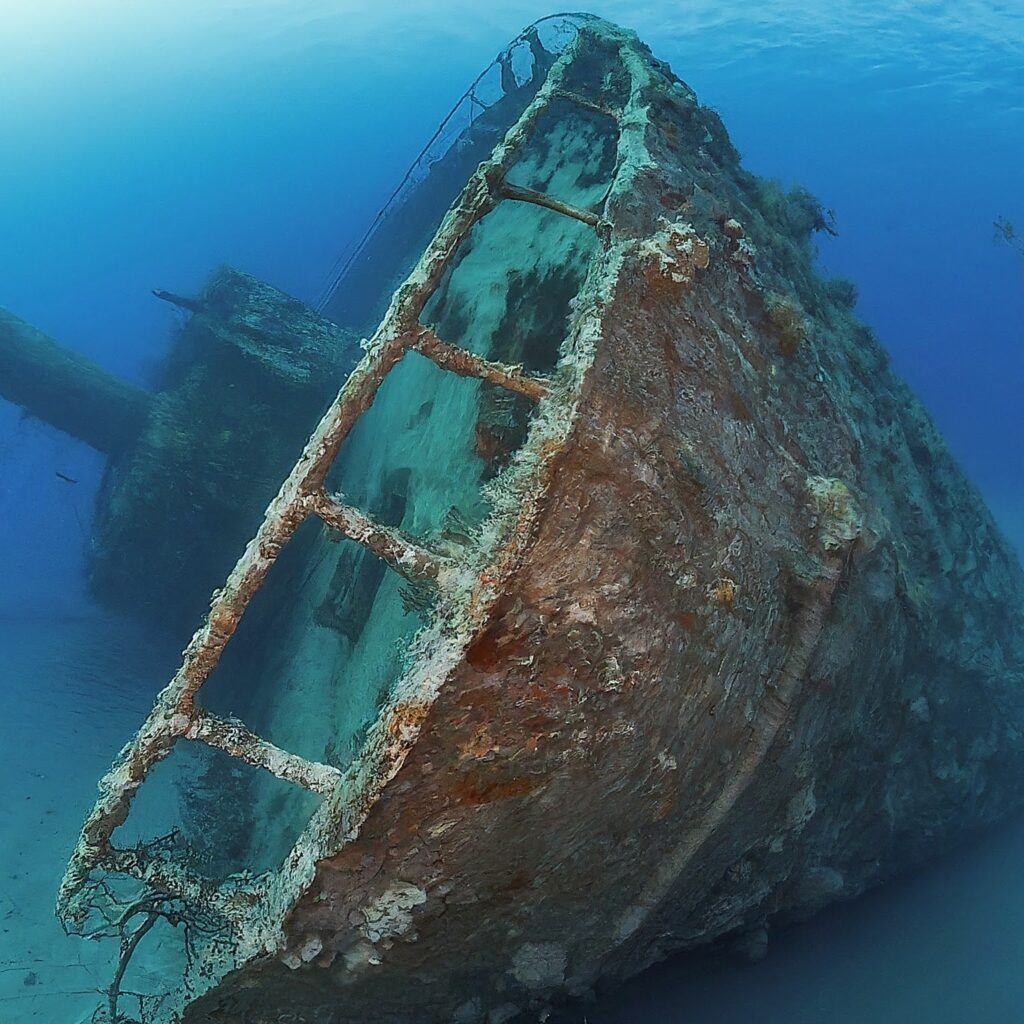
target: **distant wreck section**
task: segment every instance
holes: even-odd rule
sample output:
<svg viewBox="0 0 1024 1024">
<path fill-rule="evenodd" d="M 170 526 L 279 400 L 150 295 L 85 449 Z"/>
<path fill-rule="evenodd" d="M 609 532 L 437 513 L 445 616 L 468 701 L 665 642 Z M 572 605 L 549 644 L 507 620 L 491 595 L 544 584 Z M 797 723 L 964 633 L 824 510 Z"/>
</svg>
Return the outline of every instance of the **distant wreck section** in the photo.
<svg viewBox="0 0 1024 1024">
<path fill-rule="evenodd" d="M 584 17 L 489 157 L 477 167 L 393 299 L 359 363 L 307 444 L 148 719 L 105 778 L 60 892 L 59 913 L 71 929 L 118 921 L 123 952 L 142 928 L 197 919 L 182 987 L 151 1015 L 201 1024 L 501 1023 L 623 979 L 675 951 L 716 944 L 761 951 L 771 930 L 883 881 L 1024 804 L 1024 575 L 1013 552 L 869 329 L 851 314 L 851 286 L 815 275 L 811 238 L 828 220 L 806 192 L 786 192 L 744 170 L 719 118 L 630 32 Z M 176 829 L 149 841 L 130 831 L 133 801 L 193 757 L 211 799 L 189 784 Z M 281 387 L 296 387 L 309 362 L 281 358 Z"/>
<path fill-rule="evenodd" d="M 306 438 L 360 353 L 355 337 L 278 290 L 234 269 L 222 268 L 195 299 L 157 292 L 189 313 L 152 393 L 115 377 L 0 308 L 0 396 L 109 456 L 88 553 L 91 590 L 104 602 L 130 614 L 182 630 L 191 628 L 207 606 L 210 590 L 224 578 Z"/>
</svg>

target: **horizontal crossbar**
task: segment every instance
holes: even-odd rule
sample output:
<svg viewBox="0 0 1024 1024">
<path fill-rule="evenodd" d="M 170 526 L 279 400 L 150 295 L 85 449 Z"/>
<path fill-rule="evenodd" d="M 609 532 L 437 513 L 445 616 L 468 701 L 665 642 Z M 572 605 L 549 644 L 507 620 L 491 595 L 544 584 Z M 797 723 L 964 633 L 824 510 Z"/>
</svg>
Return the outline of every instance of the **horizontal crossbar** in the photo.
<svg viewBox="0 0 1024 1024">
<path fill-rule="evenodd" d="M 397 530 L 376 522 L 357 509 L 346 505 L 321 491 L 308 497 L 309 507 L 325 524 L 365 547 L 383 560 L 400 575 L 415 582 L 430 581 L 437 582 L 444 574 L 449 564 L 447 560 L 414 543 Z"/>
<path fill-rule="evenodd" d="M 331 766 L 308 760 L 283 750 L 254 733 L 238 720 L 220 718 L 197 707 L 192 724 L 184 734 L 185 738 L 206 743 L 254 767 L 264 769 L 279 778 L 321 795 L 328 795 L 334 791 L 341 778 L 341 773 Z"/>
<path fill-rule="evenodd" d="M 620 112 L 612 107 L 568 90 L 559 90 L 554 93 L 555 98 L 562 99 L 580 107 L 616 120 L 618 119 Z"/>
<path fill-rule="evenodd" d="M 461 376 L 477 378 L 539 401 L 549 395 L 550 383 L 542 378 L 525 374 L 521 368 L 483 359 L 467 350 L 443 341 L 428 328 L 423 328 L 411 343 L 411 348 L 432 361 L 441 368 Z"/>
<path fill-rule="evenodd" d="M 560 214 L 580 221 L 593 227 L 597 227 L 600 223 L 600 217 L 595 213 L 577 208 L 536 190 L 514 185 L 506 181 L 501 185 L 501 193 L 503 197 L 510 200 L 528 203 L 549 209 Z"/>
</svg>

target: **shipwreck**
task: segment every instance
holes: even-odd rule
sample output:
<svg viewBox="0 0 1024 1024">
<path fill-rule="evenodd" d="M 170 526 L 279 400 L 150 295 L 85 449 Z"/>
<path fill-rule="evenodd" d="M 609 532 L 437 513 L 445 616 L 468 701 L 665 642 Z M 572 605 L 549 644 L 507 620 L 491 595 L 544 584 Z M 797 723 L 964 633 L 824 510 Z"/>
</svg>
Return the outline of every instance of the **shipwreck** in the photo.
<svg viewBox="0 0 1024 1024">
<path fill-rule="evenodd" d="M 243 528 L 254 534 L 214 597 L 177 673 L 102 782 L 59 894 L 58 913 L 71 931 L 104 929 L 121 940 L 119 969 L 97 1020 L 134 1019 L 119 991 L 132 954 L 152 928 L 173 924 L 190 935 L 175 995 L 137 1007 L 143 1019 L 237 1024 L 437 1021 L 498 1024 L 626 978 L 672 952 L 715 944 L 761 950 L 769 930 L 864 891 L 1020 807 L 1024 793 L 1024 578 L 1017 558 L 874 336 L 851 312 L 851 287 L 815 274 L 811 238 L 829 219 L 806 192 L 786 191 L 745 171 L 720 119 L 630 32 L 582 14 L 538 23 L 518 39 L 468 97 L 468 124 L 448 123 L 449 143 L 337 277 L 318 312 L 227 270 L 195 301 L 166 387 L 154 397 L 99 381 L 120 417 L 102 437 L 82 422 L 64 425 L 114 454 L 95 558 L 101 590 L 152 596 L 171 535 L 215 553 L 189 562 L 204 573 Z M 174 443 L 213 430 L 183 412 L 223 380 L 246 380 L 217 457 L 198 467 Z M 210 482 L 191 519 L 145 538 L 174 458 L 176 478 Z M 326 411 L 274 497 L 266 476 L 326 403 Z M 167 831 L 142 836 L 132 820 L 152 792 L 170 808 Z M 216 484 L 241 451 L 260 463 L 231 489 Z M 19 401 L 54 419 L 29 370 Z M 115 569 L 109 551 L 129 544 L 140 558 Z M 201 373 L 214 357 L 231 369 Z"/>
</svg>

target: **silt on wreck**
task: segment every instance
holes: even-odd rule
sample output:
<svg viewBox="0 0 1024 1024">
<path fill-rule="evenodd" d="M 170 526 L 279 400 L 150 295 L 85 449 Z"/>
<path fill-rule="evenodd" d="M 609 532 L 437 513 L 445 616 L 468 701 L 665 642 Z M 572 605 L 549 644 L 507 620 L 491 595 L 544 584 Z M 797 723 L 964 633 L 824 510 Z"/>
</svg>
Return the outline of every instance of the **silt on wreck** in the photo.
<svg viewBox="0 0 1024 1024">
<path fill-rule="evenodd" d="M 627 977 L 673 952 L 717 943 L 760 948 L 768 930 L 860 893 L 1021 806 L 1024 579 L 1016 557 L 871 332 L 850 313 L 850 288 L 815 275 L 810 236 L 826 222 L 816 202 L 745 172 L 720 120 L 628 31 L 582 16 L 570 43 L 541 70 L 490 157 L 473 170 L 275 499 L 149 718 L 105 778 L 62 887 L 58 910 L 70 928 L 84 928 L 121 877 L 141 883 L 150 905 L 221 922 L 192 952 L 177 1004 L 160 1012 L 192 1022 L 503 1022 Z M 202 770 L 209 791 L 185 791 L 181 827 L 169 841 L 118 846 L 118 833 L 144 780 L 186 758 L 227 757 L 252 768 L 243 781 L 211 760 Z"/>
</svg>

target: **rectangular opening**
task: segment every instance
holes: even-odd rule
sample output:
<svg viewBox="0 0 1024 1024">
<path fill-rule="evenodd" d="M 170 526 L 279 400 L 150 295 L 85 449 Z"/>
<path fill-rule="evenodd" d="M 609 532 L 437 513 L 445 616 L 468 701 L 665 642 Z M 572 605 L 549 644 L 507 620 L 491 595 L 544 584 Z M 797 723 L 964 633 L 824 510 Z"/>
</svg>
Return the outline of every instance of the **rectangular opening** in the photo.
<svg viewBox="0 0 1024 1024">
<path fill-rule="evenodd" d="M 593 227 L 544 208 L 520 202 L 504 201 L 473 228 L 421 316 L 421 322 L 432 328 L 441 339 L 483 357 L 508 364 L 521 364 L 530 373 L 547 374 L 556 366 L 572 307 L 599 241 Z"/>
<path fill-rule="evenodd" d="M 504 464 L 488 431 L 491 422 L 485 415 L 493 391 L 518 399 L 504 389 L 443 370 L 417 352 L 410 352 L 385 380 L 371 409 L 361 418 L 346 443 L 328 480 L 329 490 L 341 492 L 347 501 L 385 525 L 398 527 L 420 543 L 440 545 L 463 543 L 489 511 L 480 489 L 491 465 Z M 523 397 L 523 414 L 507 417 L 507 426 L 520 439 L 535 403 Z M 513 450 L 520 441 L 511 440 Z"/>
<path fill-rule="evenodd" d="M 379 558 L 355 542 L 310 519 L 281 555 L 255 597 L 215 672 L 199 694 L 198 703 L 220 717 L 238 717 L 251 730 L 287 752 L 343 769 L 357 752 L 362 737 L 405 665 L 404 654 L 412 638 L 427 620 L 432 596 L 396 574 Z"/>
<path fill-rule="evenodd" d="M 115 831 L 112 841 L 115 847 L 127 848 L 150 843 L 173 832 L 179 833 L 171 846 L 177 859 L 193 873 L 217 882 L 239 871 L 262 872 L 279 868 L 319 803 L 319 797 L 204 744 L 181 740 L 166 759 L 155 766 L 138 792 L 126 822 Z"/>
<path fill-rule="evenodd" d="M 556 98 L 539 117 L 535 131 L 522 149 L 507 177 L 509 183 L 537 191 L 582 210 L 598 213 L 615 171 L 619 131 L 614 118 L 580 106 L 566 99 Z"/>
</svg>

